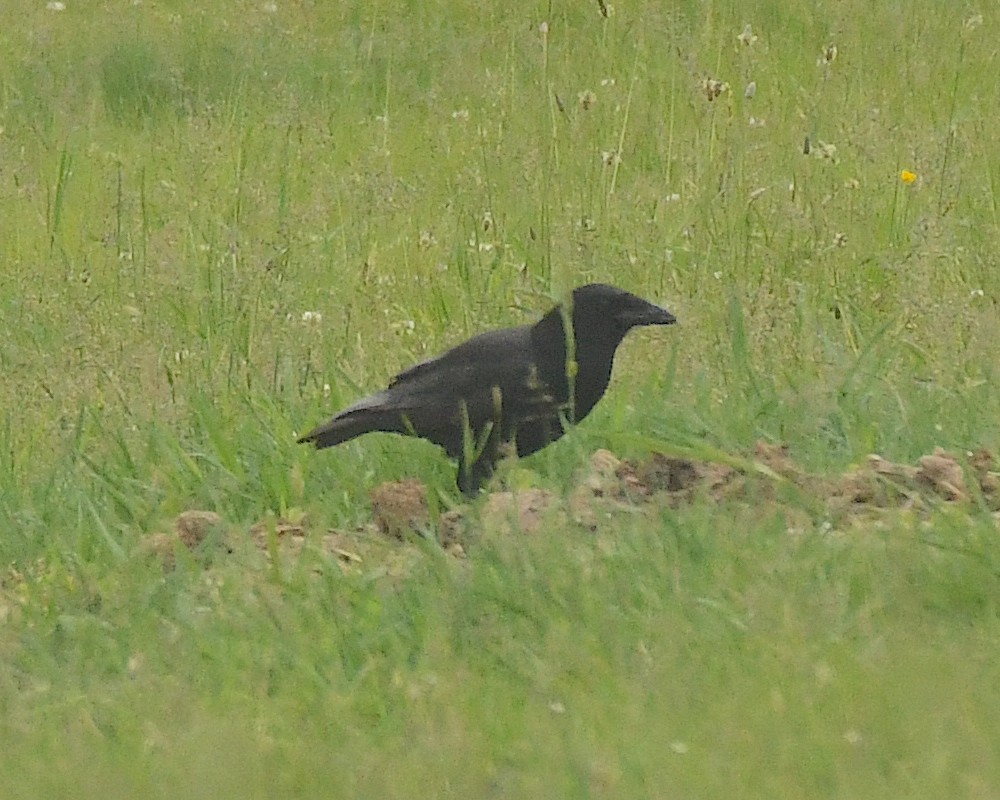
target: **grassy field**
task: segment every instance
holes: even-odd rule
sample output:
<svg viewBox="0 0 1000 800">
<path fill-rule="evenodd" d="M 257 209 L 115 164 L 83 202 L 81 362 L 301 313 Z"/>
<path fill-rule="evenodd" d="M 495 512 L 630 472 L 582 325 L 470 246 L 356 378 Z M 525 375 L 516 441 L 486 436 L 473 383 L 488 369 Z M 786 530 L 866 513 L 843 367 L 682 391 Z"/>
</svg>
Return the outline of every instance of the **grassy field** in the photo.
<svg viewBox="0 0 1000 800">
<path fill-rule="evenodd" d="M 11 0 L 0 33 L 0 797 L 1000 798 L 1000 487 L 988 456 L 1000 446 L 1000 136 L 1000 15 L 990 4 L 949 6 L 937 0 L 703 0 L 555 3 L 26 2 Z M 320 454 L 294 444 L 295 436 L 412 363 L 490 327 L 528 322 L 573 286 L 610 281 L 671 308 L 679 325 L 630 335 L 621 349 L 609 393 L 590 418 L 555 446 L 500 471 L 493 489 L 540 490 L 541 522 L 521 525 L 488 497 L 463 507 L 448 459 L 427 442 L 377 435 Z M 623 492 L 611 499 L 592 493 L 592 454 L 603 448 L 641 470 L 662 457 L 736 466 L 748 474 L 739 491 Z M 372 525 L 371 489 L 409 477 L 427 486 L 429 534 L 448 513 L 461 517 L 462 553 L 413 534 L 399 543 Z M 212 510 L 220 520 L 193 551 L 173 541 L 178 514 Z M 928 478 L 934 447 L 958 473 Z M 778 443 L 788 447 L 784 469 L 760 461 Z M 873 492 L 847 491 L 867 464 Z"/>
</svg>

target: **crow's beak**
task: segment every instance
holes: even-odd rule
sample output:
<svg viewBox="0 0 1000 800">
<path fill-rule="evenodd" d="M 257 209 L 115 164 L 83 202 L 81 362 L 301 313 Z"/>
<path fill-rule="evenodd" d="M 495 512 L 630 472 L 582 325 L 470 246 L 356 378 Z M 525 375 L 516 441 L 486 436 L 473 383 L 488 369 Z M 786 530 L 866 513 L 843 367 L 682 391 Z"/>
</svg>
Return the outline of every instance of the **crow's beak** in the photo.
<svg viewBox="0 0 1000 800">
<path fill-rule="evenodd" d="M 676 317 L 668 310 L 650 303 L 644 302 L 626 310 L 623 314 L 623 321 L 630 327 L 653 325 L 668 325 L 676 322 Z"/>
</svg>

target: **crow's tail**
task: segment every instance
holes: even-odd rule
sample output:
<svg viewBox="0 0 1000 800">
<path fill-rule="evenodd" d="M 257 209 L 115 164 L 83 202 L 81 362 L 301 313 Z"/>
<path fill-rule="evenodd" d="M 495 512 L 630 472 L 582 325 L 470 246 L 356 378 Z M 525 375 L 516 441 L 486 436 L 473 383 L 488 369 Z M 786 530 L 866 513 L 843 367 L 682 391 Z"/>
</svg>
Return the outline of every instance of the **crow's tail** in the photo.
<svg viewBox="0 0 1000 800">
<path fill-rule="evenodd" d="M 347 420 L 336 417 L 298 438 L 297 443 L 311 443 L 318 449 L 334 446 L 376 429 L 356 418 Z"/>
<path fill-rule="evenodd" d="M 370 432 L 405 432 L 399 412 L 385 409 L 369 399 L 344 411 L 300 437 L 297 443 L 311 443 L 318 449 L 334 446 Z"/>
</svg>

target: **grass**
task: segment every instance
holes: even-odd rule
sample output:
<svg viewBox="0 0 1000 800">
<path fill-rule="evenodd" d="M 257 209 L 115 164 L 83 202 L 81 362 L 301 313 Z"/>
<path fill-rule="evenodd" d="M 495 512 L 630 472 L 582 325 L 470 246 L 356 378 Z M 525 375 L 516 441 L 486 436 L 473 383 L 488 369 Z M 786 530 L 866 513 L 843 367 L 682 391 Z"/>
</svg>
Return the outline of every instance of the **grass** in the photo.
<svg viewBox="0 0 1000 800">
<path fill-rule="evenodd" d="M 457 502 L 451 466 L 433 445 L 376 436 L 319 455 L 294 445 L 294 435 L 410 364 L 488 327 L 525 322 L 573 285 L 604 279 L 665 303 L 681 320 L 673 329 L 631 335 L 621 350 L 609 395 L 574 434 L 507 472 L 507 478 L 569 496 L 593 450 L 750 453 L 757 439 L 787 443 L 796 462 L 817 475 L 840 473 L 872 452 L 908 464 L 940 445 L 957 454 L 1000 444 L 996 249 L 1000 148 L 994 135 L 997 17 L 933 3 L 622 3 L 606 18 L 597 4 L 482 7 L 476 3 L 293 5 L 17 5 L 0 35 L 0 532 L 0 738 L 3 796 L 386 796 L 994 797 L 999 789 L 1000 581 L 996 522 L 984 504 L 938 504 L 844 520 L 794 494 L 611 513 L 593 534 L 554 514 L 541 535 L 509 535 L 471 509 L 475 540 L 461 561 L 424 542 L 392 546 L 345 573 L 317 547 L 270 562 L 249 543 L 251 523 L 306 512 L 314 529 L 350 529 L 369 521 L 368 489 L 384 481 L 419 476 L 444 508 Z M 194 507 L 220 513 L 234 551 L 181 552 L 173 572 L 142 556 L 145 541 Z M 729 87 L 709 101 L 709 78 Z"/>
</svg>

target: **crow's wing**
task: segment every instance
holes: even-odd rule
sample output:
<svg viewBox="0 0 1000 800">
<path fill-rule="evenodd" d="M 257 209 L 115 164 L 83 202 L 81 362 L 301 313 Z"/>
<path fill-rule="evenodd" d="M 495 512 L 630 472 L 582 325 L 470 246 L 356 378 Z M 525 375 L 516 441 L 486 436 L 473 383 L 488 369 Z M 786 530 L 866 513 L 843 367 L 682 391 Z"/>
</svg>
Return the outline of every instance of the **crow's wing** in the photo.
<svg viewBox="0 0 1000 800">
<path fill-rule="evenodd" d="M 501 425 L 502 438 L 506 439 L 520 425 L 530 420 L 557 415 L 556 402 L 547 386 L 539 379 L 529 326 L 487 332 L 475 337 L 438 357 L 413 366 L 395 377 L 386 391 L 378 396 L 381 409 L 390 409 L 404 419 L 405 429 L 440 445 L 453 457 L 462 456 L 463 432 L 466 422 L 474 435 L 480 435 L 488 425 Z"/>
<path fill-rule="evenodd" d="M 489 425 L 499 424 L 505 440 L 520 424 L 558 416 L 558 404 L 547 385 L 539 379 L 529 326 L 484 332 L 439 356 L 414 365 L 393 378 L 387 389 L 363 399 L 338 414 L 329 421 L 302 437 L 301 441 L 314 442 L 318 448 L 335 445 L 365 433 L 376 431 L 412 433 L 440 445 L 454 458 L 463 455 L 463 435 L 466 422 L 476 437 Z"/>
</svg>

